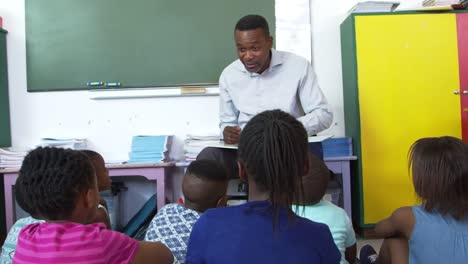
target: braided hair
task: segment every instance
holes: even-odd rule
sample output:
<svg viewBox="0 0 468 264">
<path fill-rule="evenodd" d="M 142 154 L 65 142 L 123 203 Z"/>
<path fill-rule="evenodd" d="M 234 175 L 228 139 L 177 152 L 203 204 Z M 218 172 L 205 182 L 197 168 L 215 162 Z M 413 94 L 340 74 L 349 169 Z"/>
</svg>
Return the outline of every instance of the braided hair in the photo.
<svg viewBox="0 0 468 264">
<path fill-rule="evenodd" d="M 49 220 L 64 220 L 68 218 L 74 210 L 76 200 L 81 192 L 90 188 L 95 184 L 96 180 L 93 166 L 87 157 L 81 152 L 69 149 L 54 148 L 48 147 L 39 147 L 29 152 L 23 161 L 16 184 L 17 191 L 15 192 L 16 198 L 22 208 L 34 217 Z"/>
<path fill-rule="evenodd" d="M 273 217 L 273 227 L 275 228 L 279 217 L 280 211 L 287 208 L 289 215 L 293 215 L 292 206 L 293 201 L 297 201 L 302 196 L 303 190 L 301 178 L 305 173 L 306 165 L 308 161 L 308 138 L 306 130 L 300 122 L 290 115 L 280 110 L 269 110 L 261 113 L 252 118 L 242 130 L 238 147 L 238 159 L 245 167 L 249 178 L 252 178 L 261 192 L 269 192 L 269 196 Z"/>
</svg>

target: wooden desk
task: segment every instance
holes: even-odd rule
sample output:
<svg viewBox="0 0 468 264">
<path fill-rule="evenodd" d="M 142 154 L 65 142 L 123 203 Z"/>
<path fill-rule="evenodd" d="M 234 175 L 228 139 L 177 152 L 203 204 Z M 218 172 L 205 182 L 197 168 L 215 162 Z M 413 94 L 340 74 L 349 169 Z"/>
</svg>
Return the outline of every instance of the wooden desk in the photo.
<svg viewBox="0 0 468 264">
<path fill-rule="evenodd" d="M 156 180 L 157 184 L 156 194 L 157 192 L 157 209 L 159 210 L 165 203 L 166 199 L 172 202 L 172 189 L 167 178 L 168 173 L 171 168 L 175 167 L 175 163 L 156 163 L 152 164 L 131 164 L 111 165 L 105 166 L 108 168 L 110 177 L 129 176 L 142 176 L 150 180 Z M 18 169 L 14 170 L 0 170 L 0 174 L 3 174 L 4 182 L 6 228 L 7 232 L 13 224 L 15 219 L 14 210 L 15 202 L 13 190 L 14 185 L 18 176 Z"/>
</svg>

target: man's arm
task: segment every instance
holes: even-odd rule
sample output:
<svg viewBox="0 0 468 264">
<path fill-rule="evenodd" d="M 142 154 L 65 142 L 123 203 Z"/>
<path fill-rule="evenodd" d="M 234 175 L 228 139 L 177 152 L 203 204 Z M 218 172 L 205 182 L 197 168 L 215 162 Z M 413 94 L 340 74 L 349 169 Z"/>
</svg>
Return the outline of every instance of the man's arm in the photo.
<svg viewBox="0 0 468 264">
<path fill-rule="evenodd" d="M 414 226 L 414 222 L 415 222 L 413 213 L 411 207 L 402 207 L 395 210 L 390 217 L 383 220 L 377 223 L 374 229 L 377 236 L 382 238 L 395 237 L 403 236 L 404 238 L 409 239 Z"/>
<path fill-rule="evenodd" d="M 222 135 L 226 127 L 234 127 L 238 126 L 238 120 L 239 112 L 233 102 L 228 90 L 228 85 L 224 77 L 224 73 L 220 76 L 219 85 L 219 89 L 220 93 L 219 100 L 219 110 L 220 126 L 221 133 Z"/>
<path fill-rule="evenodd" d="M 299 97 L 305 116 L 298 118 L 298 119 L 305 127 L 309 135 L 314 135 L 330 127 L 333 120 L 333 114 L 327 101 L 319 86 L 315 72 L 309 63 L 307 63 L 299 89 Z"/>
</svg>

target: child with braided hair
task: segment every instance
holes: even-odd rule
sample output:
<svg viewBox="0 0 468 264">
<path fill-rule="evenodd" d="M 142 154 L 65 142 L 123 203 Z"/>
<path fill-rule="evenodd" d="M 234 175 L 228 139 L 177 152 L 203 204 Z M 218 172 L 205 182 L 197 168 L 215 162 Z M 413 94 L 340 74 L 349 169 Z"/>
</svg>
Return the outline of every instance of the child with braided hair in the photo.
<svg viewBox="0 0 468 264">
<path fill-rule="evenodd" d="M 207 210 L 194 225 L 190 236 L 186 260 L 187 264 L 202 263 L 206 264 L 215 263 L 267 263 L 271 264 L 280 263 L 339 264 L 341 257 L 328 227 L 324 224 L 314 222 L 296 215 L 292 208 L 292 203 L 301 197 L 303 190 L 301 177 L 309 172 L 308 153 L 308 138 L 304 126 L 292 116 L 280 110 L 264 111 L 252 118 L 241 132 L 238 148 L 238 159 L 239 175 L 241 179 L 248 181 L 248 202 L 241 205 Z"/>
<path fill-rule="evenodd" d="M 106 229 L 105 225 L 101 223 L 92 223 L 95 218 L 99 202 L 98 186 L 94 167 L 86 155 L 79 151 L 65 149 L 45 147 L 39 147 L 31 152 L 25 157 L 16 182 L 16 187 L 19 191 L 15 192 L 18 202 L 30 214 L 47 222 L 27 225 L 19 233 L 17 246 L 12 263 L 135 263 L 172 263 L 173 257 L 168 248 L 159 242 L 139 242 L 120 233 Z"/>
</svg>

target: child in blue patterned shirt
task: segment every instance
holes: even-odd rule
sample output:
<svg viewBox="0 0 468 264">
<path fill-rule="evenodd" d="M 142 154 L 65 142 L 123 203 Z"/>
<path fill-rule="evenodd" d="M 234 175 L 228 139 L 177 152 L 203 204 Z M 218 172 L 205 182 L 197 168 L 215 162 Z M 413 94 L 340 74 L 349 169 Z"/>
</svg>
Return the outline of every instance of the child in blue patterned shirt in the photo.
<svg viewBox="0 0 468 264">
<path fill-rule="evenodd" d="M 184 205 L 174 203 L 164 206 L 156 215 L 151 222 L 145 237 L 145 241 L 160 241 L 168 247 L 172 252 L 174 256 L 174 263 L 185 263 L 188 240 L 193 226 L 203 212 L 208 209 L 226 205 L 226 194 L 228 179 L 226 169 L 221 164 L 216 161 L 210 160 L 195 160 L 188 167 L 183 180 L 182 189 L 185 199 Z"/>
</svg>

